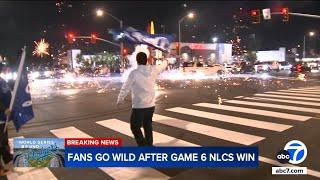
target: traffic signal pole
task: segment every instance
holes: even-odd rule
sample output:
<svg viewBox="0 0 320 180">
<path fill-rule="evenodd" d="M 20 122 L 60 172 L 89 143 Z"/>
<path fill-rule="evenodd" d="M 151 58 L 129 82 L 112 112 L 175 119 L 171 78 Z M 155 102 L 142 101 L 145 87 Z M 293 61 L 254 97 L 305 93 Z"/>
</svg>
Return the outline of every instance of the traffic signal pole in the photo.
<svg viewBox="0 0 320 180">
<path fill-rule="evenodd" d="M 287 14 L 295 16 L 299 16 L 313 18 L 320 18 L 320 15 L 305 14 L 301 13 L 296 13 L 290 12 Z M 283 14 L 280 12 L 272 12 L 274 13 L 270 13 L 273 15 Z"/>
<path fill-rule="evenodd" d="M 120 44 L 115 43 L 108 40 L 97 37 L 96 39 L 107 43 L 111 44 L 115 46 L 120 47 Z M 91 39 L 91 36 L 76 36 L 73 38 L 78 39 Z"/>
<path fill-rule="evenodd" d="M 290 15 L 299 16 L 307 17 L 312 18 L 318 18 L 319 20 L 320 16 L 320 15 L 313 15 L 309 14 L 295 13 L 291 13 L 289 12 Z"/>
</svg>

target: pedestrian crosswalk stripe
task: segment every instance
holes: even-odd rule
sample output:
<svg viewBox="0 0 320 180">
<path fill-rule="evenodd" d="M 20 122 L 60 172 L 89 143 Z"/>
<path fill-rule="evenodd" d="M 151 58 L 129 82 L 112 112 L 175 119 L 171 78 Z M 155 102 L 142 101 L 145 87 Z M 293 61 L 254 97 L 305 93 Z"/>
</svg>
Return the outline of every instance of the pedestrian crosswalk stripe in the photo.
<svg viewBox="0 0 320 180">
<path fill-rule="evenodd" d="M 97 123 L 103 126 L 111 129 L 125 135 L 129 136 L 133 139 L 133 136 L 130 130 L 130 126 L 129 123 L 121 121 L 117 119 L 110 119 L 108 120 L 104 120 L 96 122 Z M 168 146 L 177 146 L 179 146 L 175 143 L 179 141 L 185 143 L 184 146 L 201 146 L 196 144 L 174 138 L 173 137 L 162 134 L 161 133 L 153 132 L 154 137 L 155 145 Z M 274 165 L 285 167 L 286 167 L 287 164 L 283 164 L 277 163 L 277 161 L 261 156 L 259 156 L 259 161 L 269 164 Z M 312 176 L 319 177 L 320 177 L 319 174 L 320 172 L 308 169 L 307 173 Z M 159 143 L 159 139 L 161 139 L 160 142 L 166 141 L 165 142 L 167 143 Z M 123 130 L 124 128 L 129 129 L 129 131 L 125 130 Z M 202 129 L 198 129 L 198 132 L 202 131 Z M 163 138 L 167 138 L 168 139 L 163 139 Z M 173 122 L 170 124 L 174 124 Z M 116 125 L 119 124 L 119 126 Z M 209 136 L 211 135 L 210 133 Z M 158 137 L 161 136 L 163 137 Z M 296 167 L 298 166 L 293 166 Z"/>
<path fill-rule="evenodd" d="M 72 126 L 64 128 L 62 128 L 58 129 L 50 130 L 51 133 L 60 138 L 91 138 L 91 136 Z"/>
<path fill-rule="evenodd" d="M 150 168 L 131 168 L 133 167 L 127 168 L 117 167 L 114 167 L 110 168 L 100 168 L 110 176 L 117 180 L 117 179 L 122 180 L 148 180 L 152 179 L 153 180 L 166 180 L 170 178 L 170 177 L 154 169 Z"/>
<path fill-rule="evenodd" d="M 225 110 L 237 112 L 266 116 L 278 118 L 293 120 L 300 121 L 305 121 L 311 118 L 311 117 L 304 116 L 291 114 L 278 112 L 264 110 L 248 108 L 240 107 L 236 106 L 224 105 L 220 105 L 208 103 L 200 103 L 196 104 L 193 104 L 196 106 Z M 237 104 L 252 105 L 256 104 L 254 103 L 256 102 L 252 102 L 233 100 L 229 100 L 225 101 L 225 102 Z M 278 124 L 269 124 L 272 126 L 278 126 Z M 268 104 L 264 103 L 266 104 L 266 107 L 271 104 Z M 258 121 L 254 123 L 258 123 L 262 121 Z M 255 103 L 257 104 L 258 107 L 259 105 L 259 103 Z"/>
<path fill-rule="evenodd" d="M 173 137 L 157 132 L 153 132 L 154 140 L 154 145 L 159 146 L 159 145 L 164 146 L 198 146 L 194 144 L 183 140 L 177 139 Z M 95 122 L 100 125 L 108 128 L 118 132 L 122 134 L 124 134 L 133 138 L 133 135 L 130 129 L 130 124 L 117 119 L 108 119 L 110 120 L 106 120 Z"/>
<path fill-rule="evenodd" d="M 311 87 L 307 88 L 292 88 L 288 90 L 302 90 L 300 91 L 307 90 L 320 90 L 320 88 L 318 87 Z"/>
<path fill-rule="evenodd" d="M 286 95 L 301 96 L 307 97 L 311 97 L 320 98 L 320 95 L 307 94 L 299 93 L 295 93 L 281 92 L 264 92 L 268 94 L 273 94 Z"/>
<path fill-rule="evenodd" d="M 313 102 L 309 102 L 301 101 L 293 100 L 277 99 L 268 98 L 256 97 L 244 97 L 246 98 L 241 98 L 239 99 L 252 100 L 261 100 L 266 101 L 281 102 L 294 104 L 301 105 L 319 106 L 320 106 L 320 103 Z M 240 98 L 235 97 L 238 99 Z"/>
<path fill-rule="evenodd" d="M 174 127 L 190 131 L 201 134 L 220 139 L 239 144 L 246 145 L 250 145 L 255 143 L 264 139 L 264 137 L 261 137 L 253 135 L 238 132 L 215 127 L 201 124 L 173 118 L 156 114 L 154 114 L 153 121 L 157 122 L 158 123 L 163 124 Z"/>
<path fill-rule="evenodd" d="M 7 175 L 7 179 L 10 180 L 29 180 L 40 179 L 53 180 L 57 180 L 57 179 L 51 171 L 47 168 L 42 168 L 24 167 L 15 167 L 14 170 L 14 172 L 12 172 Z M 25 138 L 22 136 L 18 136 L 20 137 L 9 138 L 10 152 L 13 153 L 13 140 L 16 138 Z"/>
<path fill-rule="evenodd" d="M 113 168 L 99 168 L 113 178 L 116 179 L 127 179 L 128 174 L 130 175 L 129 179 L 168 179 L 168 176 L 152 168 L 115 168 L 111 167 Z M 92 138 L 91 136 L 72 126 L 70 127 L 63 128 L 52 130 L 51 129 L 51 133 L 60 138 Z M 115 124 L 118 128 L 122 128 L 116 124 Z"/>
<path fill-rule="evenodd" d="M 288 90 L 279 90 L 277 91 L 283 92 L 298 93 L 305 94 L 309 94 L 320 95 L 320 92 L 312 91 L 314 92 L 310 91 L 312 92 L 308 91 L 302 91 Z"/>
<path fill-rule="evenodd" d="M 290 89 L 288 90 L 293 91 L 306 92 L 319 92 L 320 90 L 305 90 L 301 89 L 301 90 L 296 89 L 292 90 L 294 89 Z"/>
<path fill-rule="evenodd" d="M 15 172 L 8 174 L 7 177 L 8 180 L 36 180 L 40 179 L 49 180 L 57 180 L 57 179 L 51 171 L 47 168 L 40 168 L 22 167 L 18 167 L 20 168 L 15 168 Z"/>
<path fill-rule="evenodd" d="M 271 104 L 267 103 L 253 102 L 246 101 L 234 100 L 228 100 L 225 102 L 236 104 L 249 105 L 263 107 L 268 107 L 278 109 L 282 109 L 295 111 L 304 112 L 315 113 L 320 114 L 320 109 L 313 108 L 309 108 L 293 106 L 285 105 Z M 311 118 L 311 117 L 306 116 L 302 116 L 303 120 L 307 120 Z M 287 116 L 287 119 L 290 119 L 290 116 Z M 249 112 L 247 113 L 251 113 L 253 112 Z"/>
<path fill-rule="evenodd" d="M 315 101 L 320 102 L 320 99 L 314 98 L 301 97 L 291 96 L 280 95 L 264 94 L 254 94 L 254 96 L 270 97 L 279 98 L 291 99 L 302 100 Z"/>
<path fill-rule="evenodd" d="M 189 115 L 204 118 L 216 121 L 218 121 L 235 124 L 245 126 L 256 128 L 269 130 L 281 132 L 291 127 L 283 124 L 280 124 L 268 122 L 255 120 L 252 119 L 239 117 L 220 114 L 209 112 L 202 111 L 190 109 L 178 107 L 175 108 L 167 109 L 168 111 Z"/>
</svg>

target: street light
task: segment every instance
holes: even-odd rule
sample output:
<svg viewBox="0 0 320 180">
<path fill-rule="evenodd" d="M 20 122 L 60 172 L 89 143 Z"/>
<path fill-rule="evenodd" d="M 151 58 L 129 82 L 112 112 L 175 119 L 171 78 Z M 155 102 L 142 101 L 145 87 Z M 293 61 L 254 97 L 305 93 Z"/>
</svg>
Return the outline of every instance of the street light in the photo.
<svg viewBox="0 0 320 180">
<path fill-rule="evenodd" d="M 309 36 L 314 36 L 315 34 L 315 32 L 309 32 Z"/>
<path fill-rule="evenodd" d="M 181 23 L 185 18 L 189 18 L 190 19 L 194 18 L 195 14 L 194 16 L 194 13 L 190 12 L 189 13 L 181 18 L 178 22 L 178 26 L 179 30 L 178 29 L 179 33 L 178 31 L 179 41 L 179 57 L 180 55 L 180 50 L 181 36 Z"/>
<path fill-rule="evenodd" d="M 193 18 L 194 17 L 194 13 L 190 12 L 188 15 L 188 18 Z"/>
<path fill-rule="evenodd" d="M 100 9 L 97 9 L 96 12 L 96 16 L 101 17 L 104 15 L 104 11 Z"/>
<path fill-rule="evenodd" d="M 303 44 L 303 58 L 305 58 L 306 52 L 305 53 L 306 47 L 306 35 L 304 35 Z M 312 32 L 312 31 L 307 34 L 311 37 L 315 35 L 315 32 Z"/>
<path fill-rule="evenodd" d="M 218 39 L 217 37 L 213 37 L 212 39 L 213 43 L 215 43 L 219 40 Z"/>
<path fill-rule="evenodd" d="M 124 28 L 123 27 L 123 21 L 109 13 L 108 12 L 101 9 L 97 9 L 96 11 L 96 15 L 97 17 L 101 17 L 105 14 L 109 15 L 111 17 L 115 20 L 119 22 L 120 26 L 120 29 Z M 121 66 L 123 69 L 124 71 L 124 64 L 123 60 L 124 62 L 123 53 L 123 42 L 121 42 L 120 45 L 120 56 Z"/>
</svg>

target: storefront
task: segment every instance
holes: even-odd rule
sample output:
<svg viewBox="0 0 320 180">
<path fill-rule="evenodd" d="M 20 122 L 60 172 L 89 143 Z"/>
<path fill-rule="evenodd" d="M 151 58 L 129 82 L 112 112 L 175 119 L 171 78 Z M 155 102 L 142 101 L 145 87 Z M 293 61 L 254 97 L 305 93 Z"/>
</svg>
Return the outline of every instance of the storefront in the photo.
<svg viewBox="0 0 320 180">
<path fill-rule="evenodd" d="M 231 44 L 221 43 L 207 44 L 201 43 L 180 43 L 180 61 L 183 62 L 200 62 L 204 64 L 222 64 L 226 63 L 228 64 L 232 63 L 232 46 Z M 179 58 L 179 43 L 175 42 L 170 45 L 171 54 Z"/>
</svg>

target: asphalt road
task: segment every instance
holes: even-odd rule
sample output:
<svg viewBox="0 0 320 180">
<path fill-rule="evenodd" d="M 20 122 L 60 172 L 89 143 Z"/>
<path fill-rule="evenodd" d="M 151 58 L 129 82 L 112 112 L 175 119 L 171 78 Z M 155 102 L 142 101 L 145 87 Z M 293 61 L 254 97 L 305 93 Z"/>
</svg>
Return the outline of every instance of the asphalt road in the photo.
<svg viewBox="0 0 320 180">
<path fill-rule="evenodd" d="M 118 168 L 64 169 L 65 168 L 24 169 L 22 173 L 15 173 L 8 175 L 7 179 L 27 179 L 31 176 L 35 179 L 140 179 L 166 179 L 170 178 L 175 179 L 313 179 L 320 178 L 320 163 L 319 159 L 320 139 L 320 79 L 316 76 L 304 81 L 294 77 L 283 76 L 276 78 L 257 78 L 253 77 L 229 78 L 214 80 L 195 80 L 171 81 L 163 80 L 159 81 L 157 102 L 153 126 L 155 146 L 188 146 L 192 145 L 205 146 L 228 146 L 251 145 L 258 146 L 261 158 L 259 169 L 235 169 L 219 168 L 187 169 Z M 102 91 L 92 88 L 82 89 L 73 94 L 58 94 L 49 97 L 34 99 L 33 107 L 36 115 L 35 119 L 27 123 L 19 132 L 15 132 L 13 126 L 9 125 L 9 137 L 118 137 L 123 139 L 124 146 L 132 146 L 136 145 L 128 126 L 130 111 L 130 97 L 126 98 L 126 103 L 119 107 L 115 106 L 116 100 L 121 83 L 115 81 Z M 297 166 L 308 167 L 310 175 L 297 176 L 271 175 L 271 166 L 277 166 L 275 157 L 278 151 L 282 149 L 287 142 L 294 139 L 298 139 L 305 143 L 308 149 L 308 156 L 306 160 Z M 218 106 L 218 94 L 223 100 L 222 106 Z"/>
</svg>

